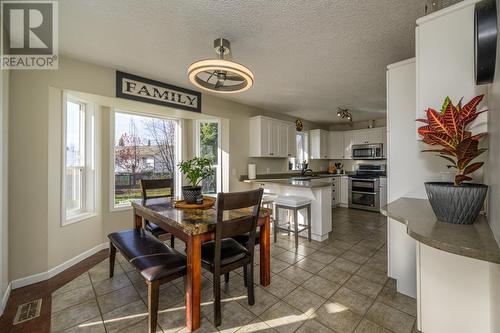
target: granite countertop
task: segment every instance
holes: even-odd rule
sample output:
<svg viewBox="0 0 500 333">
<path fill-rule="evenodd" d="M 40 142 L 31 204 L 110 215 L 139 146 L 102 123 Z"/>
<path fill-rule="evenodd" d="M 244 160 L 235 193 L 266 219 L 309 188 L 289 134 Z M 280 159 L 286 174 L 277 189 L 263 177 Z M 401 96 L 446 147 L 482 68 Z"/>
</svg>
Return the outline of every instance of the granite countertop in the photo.
<svg viewBox="0 0 500 333">
<path fill-rule="evenodd" d="M 332 174 L 324 172 L 314 172 L 312 174 L 317 175 L 313 177 L 309 175 L 302 176 L 299 172 L 281 173 L 261 174 L 257 174 L 255 179 L 251 180 L 253 181 L 276 180 L 284 180 L 294 178 L 309 178 L 314 179 L 327 178 L 347 176 L 349 175 L 349 173 L 339 174 Z M 249 180 L 247 175 L 241 175 L 239 180 L 243 182 Z"/>
<path fill-rule="evenodd" d="M 217 219 L 215 208 L 203 209 L 183 209 L 175 208 L 172 200 L 158 199 L 154 200 L 152 199 L 144 206 L 139 199 L 131 202 L 133 208 L 139 212 L 141 216 L 152 221 L 154 223 L 159 224 L 164 223 L 183 232 L 188 235 L 196 235 L 214 231 Z M 244 216 L 248 216 L 252 211 L 248 209 L 240 209 L 240 210 L 223 211 L 223 220 L 235 219 Z M 268 209 L 260 209 L 260 218 L 266 218 L 269 214 Z"/>
<path fill-rule="evenodd" d="M 407 225 L 407 233 L 416 240 L 431 247 L 444 251 L 463 256 L 495 263 L 500 264 L 500 249 L 496 241 L 485 216 L 480 215 L 472 225 L 459 225 L 446 223 L 437 221 L 436 217 L 427 199 L 400 198 L 384 207 L 380 210 L 384 215 Z"/>
<path fill-rule="evenodd" d="M 323 181 L 319 178 L 315 178 L 315 181 L 307 180 L 283 179 L 262 179 L 244 180 L 244 182 L 251 183 L 270 183 L 279 185 L 284 186 L 298 187 L 316 189 L 314 188 L 331 187 L 332 183 L 328 181 Z"/>
</svg>

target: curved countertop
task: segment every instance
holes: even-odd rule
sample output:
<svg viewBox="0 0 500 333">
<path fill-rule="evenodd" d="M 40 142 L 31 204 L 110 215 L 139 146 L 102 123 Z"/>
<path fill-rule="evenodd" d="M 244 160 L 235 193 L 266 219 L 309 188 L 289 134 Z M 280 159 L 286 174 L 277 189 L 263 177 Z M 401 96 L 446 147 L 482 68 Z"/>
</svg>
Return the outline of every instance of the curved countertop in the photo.
<svg viewBox="0 0 500 333">
<path fill-rule="evenodd" d="M 244 182 L 251 183 L 267 183 L 276 184 L 281 186 L 285 186 L 298 187 L 315 189 L 316 188 L 327 187 L 331 187 L 332 183 L 329 181 L 322 181 L 318 179 L 314 180 L 315 181 L 307 180 L 281 179 L 255 179 L 253 180 L 244 180 Z"/>
<path fill-rule="evenodd" d="M 424 199 L 405 198 L 401 198 L 389 204 L 381 209 L 382 214 L 397 221 L 407 225 L 407 233 L 416 240 L 431 247 L 444 251 L 463 256 L 495 263 L 500 264 L 500 249 L 496 241 L 485 216 L 481 214 L 472 225 L 460 225 L 441 222 L 437 221 L 436 217 L 428 200 Z"/>
</svg>

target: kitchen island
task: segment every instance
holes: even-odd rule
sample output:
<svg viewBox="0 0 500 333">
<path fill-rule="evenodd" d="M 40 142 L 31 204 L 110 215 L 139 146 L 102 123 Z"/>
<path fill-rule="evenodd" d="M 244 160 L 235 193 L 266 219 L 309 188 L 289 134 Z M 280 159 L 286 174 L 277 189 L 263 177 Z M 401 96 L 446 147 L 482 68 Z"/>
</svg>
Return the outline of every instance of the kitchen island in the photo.
<svg viewBox="0 0 500 333">
<path fill-rule="evenodd" d="M 299 196 L 311 199 L 311 215 L 310 219 L 311 227 L 311 236 L 313 240 L 322 242 L 327 239 L 329 234 L 332 230 L 332 176 L 328 177 L 317 177 L 309 179 L 296 179 L 292 178 L 284 179 L 257 179 L 251 180 L 245 179 L 244 182 L 251 183 L 254 188 L 263 188 L 266 193 L 278 195 L 292 195 Z M 303 223 L 306 216 L 306 212 L 302 211 L 298 213 L 299 223 Z M 285 219 L 285 211 L 277 218 Z M 307 232 L 303 232 L 299 235 L 307 238 Z"/>
</svg>

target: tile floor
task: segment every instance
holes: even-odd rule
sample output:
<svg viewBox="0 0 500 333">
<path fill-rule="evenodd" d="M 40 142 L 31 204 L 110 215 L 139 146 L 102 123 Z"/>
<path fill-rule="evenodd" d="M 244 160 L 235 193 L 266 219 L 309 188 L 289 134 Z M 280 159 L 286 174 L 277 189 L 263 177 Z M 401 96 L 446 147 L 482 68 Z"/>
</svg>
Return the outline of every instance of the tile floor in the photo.
<svg viewBox="0 0 500 333">
<path fill-rule="evenodd" d="M 333 232 L 327 241 L 321 243 L 302 240 L 296 251 L 292 238 L 282 234 L 272 248 L 272 283 L 267 287 L 256 286 L 256 305 L 248 306 L 241 271 L 231 274 L 230 283 L 223 285 L 222 325 L 216 329 L 213 325 L 211 275 L 204 271 L 202 283 L 202 324 L 198 332 L 334 332 L 338 333 L 351 332 L 361 333 L 376 332 L 415 332 L 416 301 L 395 291 L 395 281 L 387 278 L 386 219 L 381 214 L 340 208 L 334 210 Z M 146 289 L 142 279 L 122 257 L 118 256 L 114 279 L 108 279 L 108 260 L 103 261 L 52 294 L 51 331 L 59 332 L 147 332 Z M 158 332 L 184 332 L 184 314 L 183 281 L 180 279 L 161 287 Z M 177 240 L 176 245 L 183 249 L 183 243 Z"/>
</svg>

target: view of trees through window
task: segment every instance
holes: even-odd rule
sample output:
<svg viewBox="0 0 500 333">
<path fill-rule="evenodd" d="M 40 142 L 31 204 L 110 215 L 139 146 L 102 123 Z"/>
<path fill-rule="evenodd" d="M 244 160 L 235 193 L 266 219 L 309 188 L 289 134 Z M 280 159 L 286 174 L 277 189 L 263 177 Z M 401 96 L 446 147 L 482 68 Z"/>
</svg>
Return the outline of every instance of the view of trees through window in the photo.
<svg viewBox="0 0 500 333">
<path fill-rule="evenodd" d="M 114 205 L 124 205 L 132 200 L 141 198 L 140 185 L 140 178 L 150 179 L 167 178 L 175 179 L 176 167 L 176 134 L 177 122 L 172 120 L 115 112 L 115 142 L 114 147 L 115 165 Z"/>
<path fill-rule="evenodd" d="M 203 193 L 217 193 L 217 172 L 219 167 L 218 144 L 218 134 L 219 136 L 218 123 L 216 122 L 199 122 L 198 130 L 199 132 L 197 136 L 198 142 L 199 156 L 205 157 L 211 159 L 215 170 L 214 175 L 202 181 L 202 189 Z"/>
</svg>

